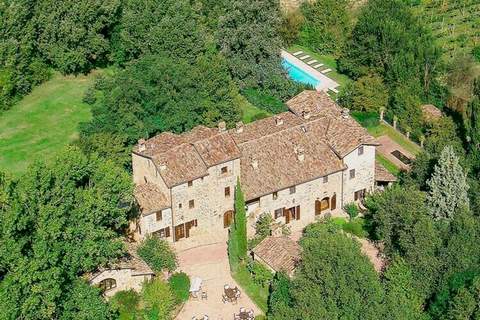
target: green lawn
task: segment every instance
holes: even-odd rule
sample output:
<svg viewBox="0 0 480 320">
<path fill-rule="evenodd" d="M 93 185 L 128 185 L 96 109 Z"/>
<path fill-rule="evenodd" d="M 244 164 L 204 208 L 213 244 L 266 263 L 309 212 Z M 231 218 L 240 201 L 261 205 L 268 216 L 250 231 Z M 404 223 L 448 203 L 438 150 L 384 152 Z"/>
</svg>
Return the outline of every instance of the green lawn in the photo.
<svg viewBox="0 0 480 320">
<path fill-rule="evenodd" d="M 365 219 L 358 217 L 352 220 L 340 217 L 335 217 L 330 219 L 335 223 L 333 224 L 335 224 L 341 227 L 344 232 L 349 233 L 361 238 L 366 238 L 368 237 L 368 233 L 365 227 Z"/>
<path fill-rule="evenodd" d="M 376 156 L 376 160 L 382 165 L 391 173 L 396 176 L 400 173 L 400 169 L 394 164 L 382 155 L 383 154 L 377 153 Z"/>
<path fill-rule="evenodd" d="M 238 99 L 236 102 L 240 107 L 240 108 L 242 115 L 242 121 L 245 123 L 249 123 L 264 117 L 270 116 L 271 114 L 255 106 L 249 102 L 246 98 L 239 94 Z"/>
<path fill-rule="evenodd" d="M 421 150 L 420 146 L 409 140 L 402 134 L 396 130 L 389 126 L 381 122 L 378 126 L 367 127 L 368 132 L 375 137 L 380 137 L 378 136 L 386 135 L 390 137 L 394 141 L 404 148 L 406 150 L 414 155 L 418 154 Z"/>
<path fill-rule="evenodd" d="M 254 283 L 249 272 L 246 267 L 246 266 L 242 265 L 238 267 L 238 271 L 232 274 L 233 277 L 242 288 L 244 291 L 261 310 L 265 313 L 267 312 L 267 304 L 269 293 L 269 289 L 258 285 Z"/>
<path fill-rule="evenodd" d="M 94 76 L 63 76 L 55 74 L 52 79 L 34 89 L 31 93 L 10 109 L 0 115 L 0 170 L 5 171 L 15 176 L 24 171 L 28 165 L 36 159 L 51 159 L 59 149 L 74 140 L 78 134 L 77 129 L 80 122 L 90 120 L 90 107 L 82 102 L 83 95 L 87 87 L 93 82 Z"/>
<path fill-rule="evenodd" d="M 326 74 L 326 76 L 337 82 L 341 87 L 345 85 L 352 80 L 348 76 L 341 74 L 337 72 L 337 67 L 336 58 L 331 55 L 323 55 L 316 53 L 310 49 L 306 47 L 298 45 L 292 45 L 287 51 L 291 53 L 298 51 L 302 51 L 322 63 L 327 67 L 334 70 Z"/>
</svg>

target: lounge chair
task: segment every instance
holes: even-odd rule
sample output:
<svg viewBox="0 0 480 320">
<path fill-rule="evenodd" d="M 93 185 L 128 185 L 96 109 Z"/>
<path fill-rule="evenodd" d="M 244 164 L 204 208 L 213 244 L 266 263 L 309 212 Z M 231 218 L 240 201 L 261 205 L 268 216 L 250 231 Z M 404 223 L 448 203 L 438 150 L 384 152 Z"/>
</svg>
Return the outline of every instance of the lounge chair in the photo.
<svg viewBox="0 0 480 320">
<path fill-rule="evenodd" d="M 299 58 L 300 60 L 304 60 L 310 57 L 309 55 L 305 55 Z"/>
<path fill-rule="evenodd" d="M 340 92 L 335 88 L 329 88 L 329 90 L 335 93 L 336 93 Z"/>
<path fill-rule="evenodd" d="M 292 54 L 295 56 L 297 56 L 303 53 L 303 51 L 298 51 Z"/>
<path fill-rule="evenodd" d="M 316 69 L 323 66 L 325 64 L 320 63 L 315 65 L 312 67 Z"/>
<path fill-rule="evenodd" d="M 312 60 L 308 62 L 307 61 L 307 65 L 311 65 L 317 62 L 317 60 Z"/>
<path fill-rule="evenodd" d="M 325 74 L 332 71 L 332 69 L 328 68 L 329 69 L 322 70 L 321 73 Z"/>
</svg>

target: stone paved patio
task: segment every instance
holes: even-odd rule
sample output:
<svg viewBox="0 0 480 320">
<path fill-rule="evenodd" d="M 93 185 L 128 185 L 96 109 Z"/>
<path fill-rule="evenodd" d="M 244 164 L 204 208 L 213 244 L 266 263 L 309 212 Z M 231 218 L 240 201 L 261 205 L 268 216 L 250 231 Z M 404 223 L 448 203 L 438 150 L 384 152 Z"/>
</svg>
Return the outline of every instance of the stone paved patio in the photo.
<svg viewBox="0 0 480 320">
<path fill-rule="evenodd" d="M 410 159 L 414 159 L 415 157 L 414 155 L 407 151 L 397 143 L 387 136 L 383 135 L 376 139 L 380 145 L 377 147 L 377 151 L 398 167 L 404 170 L 408 170 L 411 168 L 390 153 L 394 151 L 398 150 Z"/>
<path fill-rule="evenodd" d="M 208 315 L 210 320 L 229 320 L 233 319 L 233 314 L 239 312 L 240 307 L 254 310 L 255 315 L 261 314 L 260 310 L 243 291 L 233 279 L 230 274 L 227 253 L 226 238 L 223 242 L 208 244 L 179 252 L 177 252 L 178 256 L 180 269 L 185 272 L 191 277 L 199 277 L 203 279 L 202 289 L 207 291 L 208 296 L 208 300 L 199 300 L 189 299 L 177 317 L 176 320 L 191 320 L 194 315 L 199 318 L 205 314 Z M 224 304 L 222 301 L 223 288 L 226 283 L 233 287 L 238 286 L 242 294 L 237 304 L 228 303 Z"/>
</svg>

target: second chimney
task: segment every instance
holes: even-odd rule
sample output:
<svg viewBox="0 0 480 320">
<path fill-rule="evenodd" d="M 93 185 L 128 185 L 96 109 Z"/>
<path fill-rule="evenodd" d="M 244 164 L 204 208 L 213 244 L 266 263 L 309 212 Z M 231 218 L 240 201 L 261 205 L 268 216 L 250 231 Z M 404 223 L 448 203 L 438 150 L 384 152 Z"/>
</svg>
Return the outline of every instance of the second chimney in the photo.
<svg viewBox="0 0 480 320">
<path fill-rule="evenodd" d="M 258 167 L 258 160 L 256 158 L 252 158 L 251 163 L 251 164 L 253 168 L 253 169 L 257 169 Z"/>
<path fill-rule="evenodd" d="M 305 109 L 302 113 L 303 118 L 307 120 L 310 118 L 311 114 L 311 113 L 309 109 Z"/>
<path fill-rule="evenodd" d="M 238 133 L 242 133 L 244 129 L 244 125 L 242 121 L 240 121 L 236 123 L 236 132 Z"/>
<path fill-rule="evenodd" d="M 226 125 L 225 121 L 220 121 L 218 124 L 218 126 L 219 132 L 223 132 L 226 131 Z"/>
<path fill-rule="evenodd" d="M 283 118 L 281 116 L 277 116 L 275 119 L 275 122 L 277 126 L 278 126 L 283 124 Z"/>
<path fill-rule="evenodd" d="M 139 152 L 142 152 L 146 150 L 146 140 L 144 139 L 139 139 L 138 142 L 138 148 Z"/>
<path fill-rule="evenodd" d="M 349 118 L 349 109 L 347 108 L 343 108 L 342 111 L 342 117 L 345 119 Z"/>
<path fill-rule="evenodd" d="M 305 158 L 305 156 L 304 149 L 302 148 L 298 148 L 296 151 L 297 157 L 300 162 L 303 162 Z"/>
</svg>

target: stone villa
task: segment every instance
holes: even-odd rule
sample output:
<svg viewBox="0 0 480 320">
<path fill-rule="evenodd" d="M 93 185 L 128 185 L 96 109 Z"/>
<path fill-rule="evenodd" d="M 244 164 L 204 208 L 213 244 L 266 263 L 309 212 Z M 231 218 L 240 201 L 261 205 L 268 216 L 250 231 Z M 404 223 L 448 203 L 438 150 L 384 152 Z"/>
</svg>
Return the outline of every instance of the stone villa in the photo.
<svg viewBox="0 0 480 320">
<path fill-rule="evenodd" d="M 136 239 L 141 239 L 148 234 L 155 234 L 172 242 L 177 242 L 209 233 L 225 234 L 233 219 L 234 189 L 238 178 L 245 196 L 250 234 L 257 218 L 263 213 L 270 213 L 275 221 L 289 225 L 292 231 L 297 231 L 320 217 L 344 215 L 342 209 L 345 204 L 360 200 L 376 186 L 376 171 L 375 152 L 377 144 L 374 138 L 323 92 L 305 91 L 287 102 L 289 111 L 247 124 L 237 123 L 236 128 L 228 130 L 223 122 L 217 128 L 197 127 L 189 132 L 178 135 L 166 132 L 147 140 L 140 140 L 133 152 L 132 159 L 134 181 L 136 185 L 135 194 L 141 213 L 134 226 Z"/>
</svg>

